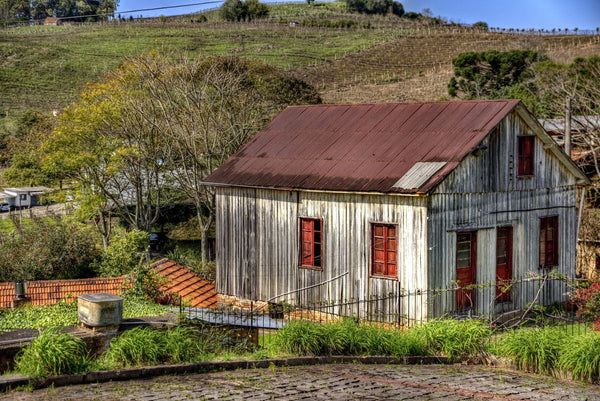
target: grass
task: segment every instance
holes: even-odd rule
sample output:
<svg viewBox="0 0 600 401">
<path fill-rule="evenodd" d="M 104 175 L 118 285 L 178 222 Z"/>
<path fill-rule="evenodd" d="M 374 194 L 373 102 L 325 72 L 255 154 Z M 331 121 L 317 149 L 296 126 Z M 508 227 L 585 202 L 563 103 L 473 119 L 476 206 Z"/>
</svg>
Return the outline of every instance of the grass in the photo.
<svg viewBox="0 0 600 401">
<path fill-rule="evenodd" d="M 561 370 L 571 372 L 575 379 L 596 383 L 600 382 L 600 333 L 596 332 L 592 332 L 585 335 L 581 335 L 572 337 L 567 340 L 560 356 L 558 365 Z"/>
<path fill-rule="evenodd" d="M 16 371 L 21 374 L 36 377 L 43 377 L 51 375 L 56 375 L 76 373 L 82 373 L 89 369 L 91 362 L 88 353 L 86 345 L 84 341 L 69 334 L 62 333 L 56 329 L 46 329 L 37 338 L 33 340 L 30 346 L 23 348 L 16 358 Z"/>
<path fill-rule="evenodd" d="M 209 13 L 209 23 L 189 22 L 194 17 L 170 18 L 166 24 L 145 21 L 76 26 L 41 26 L 0 29 L 0 119 L 0 123 L 13 131 L 18 118 L 23 111 L 33 108 L 45 112 L 55 109 L 60 110 L 75 99 L 87 81 L 98 81 L 104 73 L 119 66 L 125 58 L 156 50 L 177 57 L 195 57 L 212 54 L 240 56 L 269 63 L 291 72 L 314 85 L 321 91 L 326 101 L 347 102 L 398 101 L 398 96 L 420 100 L 435 100 L 446 94 L 452 58 L 464 51 L 503 50 L 526 48 L 546 52 L 557 61 L 569 62 L 576 56 L 586 57 L 599 51 L 592 37 L 537 36 L 489 33 L 479 33 L 454 27 L 446 28 L 433 28 L 393 17 L 369 16 L 347 13 L 340 3 L 311 5 L 295 4 L 271 5 L 269 19 L 250 23 L 220 23 L 215 12 Z M 368 22 L 371 28 L 336 29 L 302 26 L 302 20 L 323 20 L 338 21 L 343 19 L 361 23 Z M 289 22 L 299 22 L 297 26 L 291 28 Z"/>
<path fill-rule="evenodd" d="M 548 374 L 553 374 L 558 367 L 559 358 L 562 352 L 567 349 L 567 332 L 562 328 L 550 326 L 540 328 L 523 328 L 505 333 L 495 340 L 490 348 L 491 352 L 509 359 L 518 366 L 519 369 L 534 372 Z"/>
<path fill-rule="evenodd" d="M 279 331 L 275 339 L 275 346 L 285 353 L 300 355 L 388 355 L 398 357 L 402 357 L 410 355 L 427 355 L 425 343 L 412 332 L 399 329 L 388 329 L 378 326 L 366 324 L 360 324 L 349 318 L 340 322 L 322 324 L 299 320 L 291 322 Z"/>
</svg>

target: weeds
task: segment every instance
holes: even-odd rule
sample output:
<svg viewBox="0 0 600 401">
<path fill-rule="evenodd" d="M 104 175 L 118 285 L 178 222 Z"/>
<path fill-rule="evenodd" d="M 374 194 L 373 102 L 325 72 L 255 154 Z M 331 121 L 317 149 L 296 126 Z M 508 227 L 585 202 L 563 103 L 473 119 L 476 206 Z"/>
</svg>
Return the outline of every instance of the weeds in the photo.
<svg viewBox="0 0 600 401">
<path fill-rule="evenodd" d="M 575 336 L 567 340 L 563 348 L 559 361 L 559 366 L 563 371 L 572 372 L 573 378 L 596 383 L 600 382 L 600 333 L 592 332 L 586 335 Z"/>
<path fill-rule="evenodd" d="M 542 328 L 522 328 L 508 333 L 498 338 L 490 349 L 492 352 L 508 358 L 514 362 L 521 370 L 531 371 L 539 373 L 551 374 L 556 370 L 561 352 L 565 346 L 566 334 L 564 330 L 556 327 L 549 326 Z"/>
<path fill-rule="evenodd" d="M 86 371 L 90 365 L 90 357 L 89 359 L 86 345 L 84 341 L 69 334 L 60 332 L 57 328 L 44 330 L 28 347 L 24 347 L 16 359 L 16 371 L 24 375 L 36 377 L 43 377 L 51 375 L 55 375 L 75 373 L 82 373 Z"/>
<path fill-rule="evenodd" d="M 458 321 L 450 319 L 438 319 L 427 323 L 422 326 L 415 328 L 417 334 L 423 338 L 426 343 L 428 348 L 433 352 L 440 352 L 448 357 L 451 361 L 455 361 L 463 357 L 476 354 L 482 351 L 491 334 L 490 330 L 487 323 L 477 320 Z"/>
</svg>

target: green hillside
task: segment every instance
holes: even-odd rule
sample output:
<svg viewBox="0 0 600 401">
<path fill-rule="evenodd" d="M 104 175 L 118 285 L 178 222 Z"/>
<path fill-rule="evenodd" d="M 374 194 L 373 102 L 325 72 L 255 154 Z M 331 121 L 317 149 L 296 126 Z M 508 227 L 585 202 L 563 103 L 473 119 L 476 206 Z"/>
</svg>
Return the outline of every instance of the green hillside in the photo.
<svg viewBox="0 0 600 401">
<path fill-rule="evenodd" d="M 213 54 L 238 56 L 263 61 L 290 71 L 317 87 L 326 102 L 342 103 L 411 100 L 434 100 L 444 96 L 451 71 L 451 59 L 462 51 L 494 49 L 529 49 L 541 51 L 559 61 L 570 61 L 574 57 L 600 53 L 599 36 L 538 36 L 534 35 L 478 32 L 467 28 L 430 26 L 425 22 L 417 22 L 393 16 L 371 17 L 347 13 L 340 2 L 314 5 L 271 5 L 269 19 L 248 23 L 220 23 L 217 12 L 208 12 L 208 22 L 197 22 L 197 16 L 170 18 L 165 23 L 156 19 L 73 26 L 38 26 L 0 29 L 0 123 L 10 129 L 16 119 L 26 108 L 48 111 L 62 108 L 74 100 L 86 82 L 99 80 L 104 72 L 114 69 L 126 58 L 155 50 L 175 57 Z M 351 26 L 347 28 L 329 28 L 336 25 Z"/>
</svg>

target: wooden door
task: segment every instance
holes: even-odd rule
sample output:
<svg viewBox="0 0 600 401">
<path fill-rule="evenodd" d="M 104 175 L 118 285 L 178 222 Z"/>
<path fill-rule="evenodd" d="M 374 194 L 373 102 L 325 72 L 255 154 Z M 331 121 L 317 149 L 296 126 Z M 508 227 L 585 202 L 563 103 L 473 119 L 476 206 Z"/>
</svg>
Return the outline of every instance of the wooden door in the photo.
<svg viewBox="0 0 600 401">
<path fill-rule="evenodd" d="M 468 308 L 474 308 L 476 305 L 476 289 L 469 287 L 475 284 L 476 280 L 476 231 L 462 232 L 457 233 L 456 260 L 456 278 L 459 288 L 456 294 L 456 304 L 457 310 Z"/>
<path fill-rule="evenodd" d="M 500 302 L 511 301 L 511 294 L 506 287 L 512 281 L 512 260 L 513 232 L 512 227 L 499 227 L 497 230 L 496 257 L 496 301 Z"/>
</svg>

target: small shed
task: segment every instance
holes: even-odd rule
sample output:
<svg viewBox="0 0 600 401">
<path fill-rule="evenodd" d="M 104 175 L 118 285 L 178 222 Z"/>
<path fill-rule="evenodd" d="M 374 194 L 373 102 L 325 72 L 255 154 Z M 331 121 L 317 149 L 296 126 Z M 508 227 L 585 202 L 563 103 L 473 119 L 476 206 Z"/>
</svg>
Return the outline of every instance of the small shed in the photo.
<svg viewBox="0 0 600 401">
<path fill-rule="evenodd" d="M 27 208 L 39 205 L 41 200 L 41 196 L 52 191 L 52 188 L 42 187 L 20 187 L 16 188 L 4 188 L 4 198 L 9 205 L 13 208 Z"/>
<path fill-rule="evenodd" d="M 539 123 L 518 100 L 298 106 L 287 108 L 204 181 L 216 188 L 217 212 L 216 222 L 217 292 L 224 297 L 255 300 L 277 299 L 292 303 L 312 301 L 363 300 L 411 291 L 415 293 L 459 286 L 462 290 L 434 305 L 401 297 L 393 308 L 407 310 L 414 316 L 424 319 L 454 310 L 475 309 L 482 313 L 493 313 L 508 299 L 521 308 L 531 301 L 521 290 L 504 294 L 498 289 L 504 283 L 554 271 L 573 277 L 575 273 L 578 186 L 590 182 L 547 134 Z M 564 288 L 547 288 L 549 302 L 565 301 Z M 491 282 L 491 289 L 481 290 L 476 285 Z"/>
</svg>

